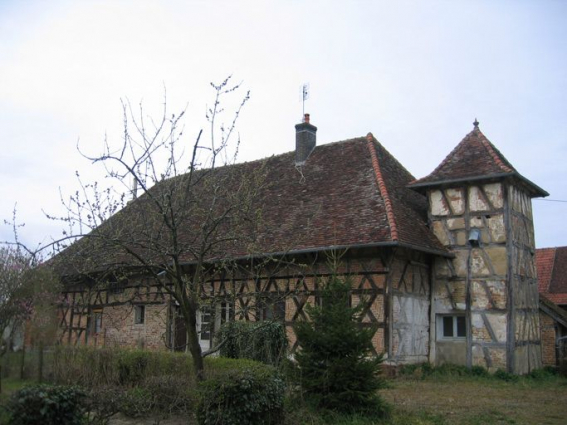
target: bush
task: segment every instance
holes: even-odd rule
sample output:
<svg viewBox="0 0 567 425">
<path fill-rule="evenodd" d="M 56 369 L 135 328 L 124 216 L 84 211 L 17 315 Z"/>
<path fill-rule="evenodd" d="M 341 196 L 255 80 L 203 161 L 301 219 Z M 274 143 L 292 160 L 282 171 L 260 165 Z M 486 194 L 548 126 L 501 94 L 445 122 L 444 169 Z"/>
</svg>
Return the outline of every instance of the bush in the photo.
<svg viewBox="0 0 567 425">
<path fill-rule="evenodd" d="M 193 377 L 193 370 L 190 356 L 183 353 L 178 353 L 111 348 L 65 347 L 58 347 L 54 356 L 54 365 L 53 370 L 55 383 L 68 385 L 79 384 L 89 387 L 96 387 L 102 385 L 119 385 L 136 386 L 149 376 L 176 375 L 190 381 Z"/>
<path fill-rule="evenodd" d="M 141 387 L 133 387 L 126 390 L 123 395 L 120 404 L 120 411 L 127 416 L 134 418 L 142 417 L 147 415 L 154 409 L 153 401 L 153 397 L 151 393 L 148 389 Z"/>
<path fill-rule="evenodd" d="M 298 322 L 294 327 L 300 350 L 295 356 L 301 373 L 301 385 L 307 398 L 318 408 L 329 409 L 344 413 L 361 413 L 374 416 L 387 416 L 389 409 L 379 396 L 377 390 L 384 387 L 384 380 L 379 376 L 382 357 L 373 355 L 372 339 L 375 329 L 360 326 L 359 317 L 361 306 L 349 307 L 350 282 L 344 282 L 333 276 L 328 282 L 322 292 L 322 306 L 308 306 L 307 311 L 311 317 L 311 322 Z"/>
<path fill-rule="evenodd" d="M 488 370 L 481 366 L 472 366 L 470 369 L 465 366 L 448 363 L 438 366 L 434 366 L 429 363 L 418 363 L 414 364 L 402 365 L 400 369 L 400 375 L 405 376 L 411 376 L 415 378 L 438 377 L 466 377 L 464 376 L 487 378 L 492 377 Z"/>
<path fill-rule="evenodd" d="M 279 377 L 275 368 L 259 363 L 244 362 L 235 360 L 228 363 L 225 358 L 224 364 L 232 363 L 232 370 L 203 382 L 199 386 L 199 404 L 197 408 L 197 417 L 200 425 L 232 425 L 275 424 L 280 423 L 283 418 L 283 409 L 285 386 L 283 382 Z"/>
<path fill-rule="evenodd" d="M 88 392 L 86 405 L 90 424 L 107 424 L 110 418 L 121 410 L 122 402 L 124 393 L 123 389 L 118 387 L 106 385 L 90 389 Z"/>
<path fill-rule="evenodd" d="M 245 358 L 254 360 L 273 365 L 278 365 L 285 357 L 288 343 L 284 325 L 282 323 L 273 321 L 250 322 L 238 321 L 232 321 L 224 324 L 219 330 L 216 335 L 217 344 L 222 341 L 225 341 L 220 351 L 220 355 L 227 358 L 240 359 Z"/>
<path fill-rule="evenodd" d="M 153 396 L 152 403 L 153 409 L 166 414 L 179 413 L 190 413 L 196 401 L 192 387 L 185 378 L 174 375 L 164 375 L 162 376 L 152 376 L 147 378 L 142 385 Z"/>
<path fill-rule="evenodd" d="M 527 376 L 526 374 L 527 377 L 536 380 L 543 380 L 552 379 L 558 376 L 558 372 L 556 368 L 548 366 L 545 367 L 540 369 L 535 369 L 531 371 Z"/>
<path fill-rule="evenodd" d="M 506 371 L 502 369 L 498 369 L 494 374 L 494 377 L 501 380 L 508 382 L 515 382 L 519 380 L 519 376 L 511 374 Z"/>
<path fill-rule="evenodd" d="M 11 418 L 9 423 L 15 425 L 70 425 L 81 424 L 84 418 L 86 394 L 81 390 L 75 387 L 43 385 L 36 385 L 23 388 L 12 395 L 7 407 L 10 414 Z"/>
</svg>

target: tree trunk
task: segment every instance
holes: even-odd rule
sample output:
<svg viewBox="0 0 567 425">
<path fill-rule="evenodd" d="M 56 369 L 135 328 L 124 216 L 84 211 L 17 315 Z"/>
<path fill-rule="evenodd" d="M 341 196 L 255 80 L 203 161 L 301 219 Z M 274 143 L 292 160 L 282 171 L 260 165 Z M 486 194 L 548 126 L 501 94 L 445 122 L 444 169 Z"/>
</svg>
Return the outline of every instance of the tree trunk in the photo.
<svg viewBox="0 0 567 425">
<path fill-rule="evenodd" d="M 186 324 L 188 341 L 187 341 L 192 358 L 195 373 L 197 381 L 202 381 L 205 379 L 203 358 L 198 336 L 197 331 L 196 312 L 184 311 L 183 314 Z"/>
</svg>

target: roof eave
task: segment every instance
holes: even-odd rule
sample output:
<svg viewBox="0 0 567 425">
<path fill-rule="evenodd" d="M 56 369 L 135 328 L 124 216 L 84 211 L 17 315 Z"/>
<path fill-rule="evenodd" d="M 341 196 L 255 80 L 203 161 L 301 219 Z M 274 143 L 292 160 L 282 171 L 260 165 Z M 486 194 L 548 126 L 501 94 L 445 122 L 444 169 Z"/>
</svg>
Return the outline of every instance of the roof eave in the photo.
<svg viewBox="0 0 567 425">
<path fill-rule="evenodd" d="M 564 326 L 567 327 L 567 313 L 564 313 L 557 305 L 547 298 L 540 293 L 540 301 L 539 308 L 545 313 Z"/>
<path fill-rule="evenodd" d="M 352 249 L 377 248 L 386 247 L 401 247 L 416 250 L 427 254 L 436 255 L 448 258 L 455 258 L 454 254 L 446 250 L 423 247 L 416 245 L 394 241 L 388 241 L 386 242 L 378 242 L 362 244 L 340 245 L 336 245 L 321 247 L 317 247 L 286 251 L 252 254 L 227 258 L 228 259 L 218 258 L 210 259 L 205 262 L 210 263 L 214 263 L 226 260 L 235 261 L 243 261 L 247 260 L 271 257 L 277 258 L 281 257 L 306 254 L 345 250 Z M 181 264 L 184 266 L 190 266 L 197 262 L 189 261 Z"/>
<path fill-rule="evenodd" d="M 516 178 L 523 182 L 530 190 L 532 197 L 544 197 L 549 196 L 549 193 L 519 173 L 515 171 L 513 172 L 489 174 L 477 176 L 452 179 L 448 179 L 431 182 L 411 183 L 406 186 L 409 188 L 421 192 L 428 188 L 442 186 L 447 186 L 467 182 L 472 182 L 508 178 Z"/>
</svg>

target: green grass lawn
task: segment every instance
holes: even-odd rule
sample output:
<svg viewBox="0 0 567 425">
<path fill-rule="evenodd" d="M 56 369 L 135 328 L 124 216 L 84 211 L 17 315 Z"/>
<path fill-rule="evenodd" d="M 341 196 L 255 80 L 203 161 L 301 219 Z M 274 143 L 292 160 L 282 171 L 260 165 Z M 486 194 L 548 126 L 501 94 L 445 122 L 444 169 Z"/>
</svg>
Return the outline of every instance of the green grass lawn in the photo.
<svg viewBox="0 0 567 425">
<path fill-rule="evenodd" d="M 514 382 L 507 382 L 493 378 L 457 377 L 447 376 L 445 377 L 429 377 L 425 379 L 399 379 L 391 382 L 391 388 L 382 391 L 384 398 L 394 405 L 397 418 L 401 418 L 405 415 L 412 420 L 405 423 L 470 425 L 493 424 L 543 424 L 567 424 L 567 379 L 558 377 L 539 379 L 521 378 Z"/>
</svg>

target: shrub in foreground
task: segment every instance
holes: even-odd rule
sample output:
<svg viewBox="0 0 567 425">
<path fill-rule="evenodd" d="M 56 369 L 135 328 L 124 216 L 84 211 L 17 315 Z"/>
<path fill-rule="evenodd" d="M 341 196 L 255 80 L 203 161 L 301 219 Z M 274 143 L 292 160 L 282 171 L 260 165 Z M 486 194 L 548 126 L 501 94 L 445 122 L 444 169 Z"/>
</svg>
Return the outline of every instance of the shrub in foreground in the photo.
<svg viewBox="0 0 567 425">
<path fill-rule="evenodd" d="M 45 385 L 36 385 L 34 386 L 25 387 L 13 394 L 7 406 L 11 418 L 9 423 L 15 425 L 78 425 L 84 422 L 85 404 L 86 395 L 83 391 L 76 387 Z"/>
<path fill-rule="evenodd" d="M 283 411 L 285 387 L 284 382 L 279 377 L 275 368 L 264 364 L 246 361 L 233 360 L 231 370 L 205 381 L 199 385 L 199 402 L 197 410 L 197 417 L 200 425 L 243 425 L 266 424 L 271 425 L 280 423 L 283 418 Z"/>
</svg>

